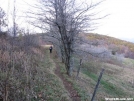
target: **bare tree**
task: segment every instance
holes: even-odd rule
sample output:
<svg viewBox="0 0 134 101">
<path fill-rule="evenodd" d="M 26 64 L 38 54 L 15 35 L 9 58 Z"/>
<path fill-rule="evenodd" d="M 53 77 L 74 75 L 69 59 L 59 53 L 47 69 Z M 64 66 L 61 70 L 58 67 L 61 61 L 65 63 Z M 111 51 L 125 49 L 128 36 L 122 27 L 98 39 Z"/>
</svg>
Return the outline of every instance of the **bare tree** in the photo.
<svg viewBox="0 0 134 101">
<path fill-rule="evenodd" d="M 35 18 L 36 18 L 36 22 L 32 22 L 33 25 L 42 29 L 47 30 L 48 33 L 45 35 L 49 36 L 51 42 L 59 48 L 59 52 L 65 65 L 67 72 L 68 75 L 71 75 L 72 65 L 72 59 L 73 55 L 77 50 L 76 46 L 78 46 L 80 42 L 80 33 L 83 33 L 84 31 L 91 30 L 92 30 L 96 27 L 92 26 L 91 28 L 91 25 L 94 25 L 93 20 L 101 19 L 99 18 L 94 18 L 95 15 L 97 15 L 90 10 L 92 10 L 103 1 L 96 3 L 93 3 L 91 0 L 89 4 L 85 2 L 80 3 L 79 4 L 77 0 L 40 0 L 40 5 L 36 5 L 36 9 L 37 8 L 39 13 L 36 12 L 37 17 L 32 17 Z M 31 14 L 35 15 L 34 11 L 33 13 L 30 12 L 28 12 Z M 42 26 L 44 23 L 44 27 Z"/>
<path fill-rule="evenodd" d="M 14 4 L 13 13 L 13 34 L 15 38 L 16 35 L 16 0 L 14 0 Z"/>
</svg>

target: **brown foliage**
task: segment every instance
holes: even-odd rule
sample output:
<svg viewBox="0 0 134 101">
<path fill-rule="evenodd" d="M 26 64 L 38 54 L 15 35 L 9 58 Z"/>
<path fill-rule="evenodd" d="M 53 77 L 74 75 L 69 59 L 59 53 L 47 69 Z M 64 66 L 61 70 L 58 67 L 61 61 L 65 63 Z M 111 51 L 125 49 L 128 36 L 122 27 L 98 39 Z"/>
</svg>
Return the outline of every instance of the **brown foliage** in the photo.
<svg viewBox="0 0 134 101">
<path fill-rule="evenodd" d="M 85 36 L 91 41 L 98 41 L 100 45 L 100 46 L 104 46 L 108 48 L 110 48 L 111 51 L 112 49 L 112 54 L 116 54 L 116 53 L 120 54 L 124 54 L 125 57 L 134 59 L 134 43 L 129 42 L 115 38 L 104 35 L 102 35 L 90 33 L 90 34 L 87 35 L 89 36 Z M 104 41 L 103 42 L 103 43 L 100 42 Z"/>
<path fill-rule="evenodd" d="M 36 76 L 40 71 L 41 70 L 37 68 L 39 65 L 40 61 L 43 61 L 40 59 L 43 59 L 43 54 L 39 47 L 39 46 L 28 43 L 29 44 L 21 44 L 26 40 L 19 40 L 18 38 L 6 37 L 0 37 L 0 97 L 5 101 L 29 101 L 29 99 L 33 99 L 37 92 L 35 92 L 33 88 L 38 85 L 39 82 L 37 77 Z"/>
</svg>

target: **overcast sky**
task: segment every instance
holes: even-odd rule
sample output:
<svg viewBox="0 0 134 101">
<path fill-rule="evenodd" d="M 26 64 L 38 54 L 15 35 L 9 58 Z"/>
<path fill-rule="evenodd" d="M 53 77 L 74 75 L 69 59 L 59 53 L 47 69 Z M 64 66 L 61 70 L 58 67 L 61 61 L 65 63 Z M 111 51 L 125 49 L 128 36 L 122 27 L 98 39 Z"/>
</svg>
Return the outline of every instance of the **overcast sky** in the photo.
<svg viewBox="0 0 134 101">
<path fill-rule="evenodd" d="M 134 42 L 134 0 L 106 0 L 104 4 L 103 2 L 103 5 L 102 5 L 105 10 L 103 11 L 109 14 L 111 15 L 105 19 L 102 20 L 101 26 L 99 26 L 99 27 L 96 31 L 97 33 L 102 34 L 103 34 L 119 38 L 127 40 L 132 41 Z"/>
<path fill-rule="evenodd" d="M 102 14 L 111 14 L 108 17 L 101 20 L 98 28 L 93 32 L 100 34 L 102 34 L 118 38 L 134 42 L 134 5 L 134 0 L 107 0 L 101 4 L 98 8 L 98 11 L 102 10 Z M 25 3 L 28 2 L 29 4 L 33 3 L 34 0 L 15 0 L 20 2 L 16 5 L 18 6 L 17 10 L 19 13 L 19 10 L 29 9 L 28 5 Z M 8 0 L 0 0 L 0 6 L 6 10 L 7 13 L 8 2 L 7 2 Z M 9 0 L 11 5 L 13 0 Z M 12 8 L 10 5 L 9 11 Z M 21 23 L 25 24 L 23 22 L 23 21 Z M 20 19 L 19 17 L 18 19 Z"/>
</svg>

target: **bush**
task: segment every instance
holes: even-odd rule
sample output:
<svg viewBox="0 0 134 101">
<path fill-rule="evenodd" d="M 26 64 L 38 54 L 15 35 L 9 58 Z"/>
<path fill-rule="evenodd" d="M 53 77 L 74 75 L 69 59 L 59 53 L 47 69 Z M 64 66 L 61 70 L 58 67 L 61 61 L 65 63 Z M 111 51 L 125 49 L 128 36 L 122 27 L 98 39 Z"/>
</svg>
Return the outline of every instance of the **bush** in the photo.
<svg viewBox="0 0 134 101">
<path fill-rule="evenodd" d="M 40 75 L 44 71 L 41 69 L 39 67 L 40 62 L 42 61 L 41 58 L 43 58 L 40 49 L 34 46 L 30 46 L 29 51 L 24 45 L 20 50 L 21 41 L 18 41 L 18 39 L 12 40 L 10 40 L 17 44 L 8 43 L 10 42 L 10 41 L 4 38 L 0 38 L 0 77 L 0 97 L 2 97 L 4 101 L 29 101 L 37 95 L 38 95 L 39 92 L 36 92 L 33 88 L 37 86 L 42 84 L 43 85 L 45 81 L 45 77 L 42 78 Z M 34 47 L 34 52 L 33 50 Z M 23 39 L 22 41 L 24 41 Z"/>
</svg>

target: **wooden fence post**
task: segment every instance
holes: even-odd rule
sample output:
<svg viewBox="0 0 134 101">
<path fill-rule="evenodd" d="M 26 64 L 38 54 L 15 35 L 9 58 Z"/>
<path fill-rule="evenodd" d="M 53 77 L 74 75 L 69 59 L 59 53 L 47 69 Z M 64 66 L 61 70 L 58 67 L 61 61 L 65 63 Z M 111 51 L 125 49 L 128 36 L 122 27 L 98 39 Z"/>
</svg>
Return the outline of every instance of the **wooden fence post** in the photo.
<svg viewBox="0 0 134 101">
<path fill-rule="evenodd" d="M 94 91 L 91 101 L 94 101 L 94 98 L 99 85 L 101 79 L 104 71 L 104 69 L 102 69 L 102 70 L 99 77 L 95 88 Z"/>
<path fill-rule="evenodd" d="M 82 62 L 82 59 L 80 59 L 80 62 L 79 67 L 77 73 L 76 79 L 78 79 L 78 77 L 80 70 Z"/>
</svg>

